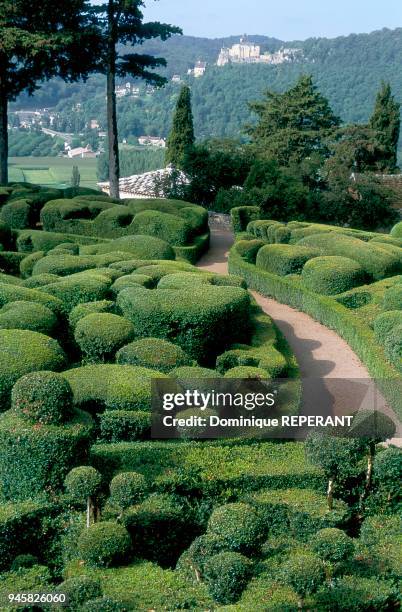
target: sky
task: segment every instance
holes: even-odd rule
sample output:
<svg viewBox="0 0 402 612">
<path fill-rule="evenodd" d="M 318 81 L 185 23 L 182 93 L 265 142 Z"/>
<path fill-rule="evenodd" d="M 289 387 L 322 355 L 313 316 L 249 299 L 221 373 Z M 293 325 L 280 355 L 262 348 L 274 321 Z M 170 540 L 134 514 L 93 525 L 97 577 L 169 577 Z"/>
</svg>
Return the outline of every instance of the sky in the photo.
<svg viewBox="0 0 402 612">
<path fill-rule="evenodd" d="M 181 26 L 186 35 L 214 38 L 218 38 L 245 33 L 265 35 L 284 40 L 303 40 L 310 37 L 333 37 L 355 33 L 369 32 L 387 27 L 391 28 L 402 27 L 402 0 L 289 0 L 285 1 L 271 0 L 144 0 L 145 4 L 144 15 L 147 21 L 156 20 Z"/>
</svg>

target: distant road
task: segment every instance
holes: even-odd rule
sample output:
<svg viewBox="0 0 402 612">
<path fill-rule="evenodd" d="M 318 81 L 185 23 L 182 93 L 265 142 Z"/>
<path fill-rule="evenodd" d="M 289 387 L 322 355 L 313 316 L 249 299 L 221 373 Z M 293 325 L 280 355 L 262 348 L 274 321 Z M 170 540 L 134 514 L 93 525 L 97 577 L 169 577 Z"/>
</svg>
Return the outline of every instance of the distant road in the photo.
<svg viewBox="0 0 402 612">
<path fill-rule="evenodd" d="M 42 127 L 42 132 L 49 135 L 53 137 L 59 137 L 69 144 L 71 144 L 73 139 L 73 135 L 71 134 L 59 132 L 51 129 Z"/>
</svg>

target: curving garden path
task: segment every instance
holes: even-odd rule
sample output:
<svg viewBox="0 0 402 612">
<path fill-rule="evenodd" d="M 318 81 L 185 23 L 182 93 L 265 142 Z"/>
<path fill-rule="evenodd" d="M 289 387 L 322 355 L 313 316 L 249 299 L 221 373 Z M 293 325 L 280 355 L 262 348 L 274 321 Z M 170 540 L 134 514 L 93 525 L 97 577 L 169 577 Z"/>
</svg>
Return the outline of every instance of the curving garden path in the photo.
<svg viewBox="0 0 402 612">
<path fill-rule="evenodd" d="M 354 404 L 352 397 L 356 397 L 356 407 L 362 399 L 359 381 L 371 379 L 367 369 L 351 348 L 338 334 L 316 321 L 308 315 L 253 291 L 252 294 L 264 312 L 272 318 L 287 340 L 297 360 L 302 378 L 319 379 L 345 379 L 342 384 L 321 384 L 316 380 L 310 385 L 305 383 L 303 389 L 303 405 L 307 406 L 319 400 L 321 405 L 326 395 L 335 409 L 338 402 L 341 407 L 345 402 Z M 210 249 L 199 261 L 197 265 L 200 269 L 222 274 L 228 274 L 228 254 L 234 240 L 233 234 L 229 229 L 212 227 Z M 402 442 L 400 430 L 397 437 L 389 441 L 399 446 Z M 383 410 L 390 415 L 394 412 L 384 406 Z"/>
</svg>

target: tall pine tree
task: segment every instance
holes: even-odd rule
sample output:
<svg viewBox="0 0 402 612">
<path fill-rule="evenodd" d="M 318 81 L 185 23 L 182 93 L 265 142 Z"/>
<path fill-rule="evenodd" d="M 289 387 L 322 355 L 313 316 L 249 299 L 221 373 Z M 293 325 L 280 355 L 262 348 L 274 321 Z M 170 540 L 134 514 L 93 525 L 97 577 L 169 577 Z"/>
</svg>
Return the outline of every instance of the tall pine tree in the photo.
<svg viewBox="0 0 402 612">
<path fill-rule="evenodd" d="M 302 75 L 294 86 L 282 94 L 268 90 L 263 101 L 250 103 L 250 108 L 256 113 L 258 120 L 256 124 L 248 127 L 247 132 L 251 137 L 254 148 L 259 155 L 277 160 L 280 165 L 288 165 L 293 162 L 300 162 L 313 154 L 319 154 L 326 157 L 330 154 L 324 141 L 340 123 L 339 118 L 335 116 L 326 98 L 319 92 L 314 84 L 310 75 Z"/>
<path fill-rule="evenodd" d="M 143 23 L 143 16 L 141 9 L 144 5 L 143 0 L 110 0 L 92 8 L 97 17 L 99 25 L 103 32 L 106 43 L 106 50 L 101 62 L 100 71 L 107 74 L 107 119 L 110 193 L 115 198 L 119 198 L 119 181 L 120 171 L 115 87 L 117 77 L 129 76 L 144 79 L 147 83 L 160 86 L 166 82 L 165 78 L 155 73 L 153 69 L 166 65 L 165 59 L 155 57 L 151 55 L 128 52 L 124 45 L 140 45 L 146 40 L 156 38 L 167 39 L 173 34 L 181 34 L 180 28 L 157 22 Z"/>
<path fill-rule="evenodd" d="M 187 152 L 191 149 L 195 142 L 193 119 L 191 100 L 191 89 L 186 85 L 181 88 L 174 115 L 172 128 L 167 141 L 166 159 L 166 163 L 172 165 L 176 168 L 181 169 Z"/>
<path fill-rule="evenodd" d="M 57 7 L 53 1 L 43 0 L 39 2 L 31 0 L 1 0 L 0 5 L 0 184 L 6 184 L 8 180 L 8 103 L 16 98 L 21 92 L 26 91 L 31 94 L 38 86 L 39 82 L 57 76 L 68 81 L 73 81 L 86 76 L 93 70 L 101 52 L 101 41 L 98 31 L 94 26 L 88 12 L 89 3 L 84 0 L 58 0 Z"/>
<path fill-rule="evenodd" d="M 382 155 L 376 160 L 376 164 L 379 170 L 385 172 L 394 172 L 397 168 L 397 150 L 400 132 L 400 104 L 397 102 L 392 94 L 391 87 L 389 83 L 382 82 L 381 88 L 377 95 L 374 111 L 369 123 L 370 127 L 376 132 L 376 138 L 382 151 Z"/>
</svg>

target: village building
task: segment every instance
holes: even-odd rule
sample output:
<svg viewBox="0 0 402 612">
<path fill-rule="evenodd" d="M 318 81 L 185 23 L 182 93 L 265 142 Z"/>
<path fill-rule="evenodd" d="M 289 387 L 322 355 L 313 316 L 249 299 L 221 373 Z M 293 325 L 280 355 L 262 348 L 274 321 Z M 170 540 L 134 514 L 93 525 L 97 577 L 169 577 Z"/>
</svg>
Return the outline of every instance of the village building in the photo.
<svg viewBox="0 0 402 612">
<path fill-rule="evenodd" d="M 142 146 L 151 146 L 155 147 L 164 148 L 166 147 L 166 141 L 165 139 L 161 137 L 145 136 L 140 136 L 138 139 L 139 144 Z"/>
<path fill-rule="evenodd" d="M 216 65 L 221 67 L 231 63 L 243 63 L 247 64 L 256 63 L 261 63 L 273 65 L 281 64 L 295 61 L 302 56 L 302 50 L 295 48 L 282 48 L 273 53 L 267 52 L 261 54 L 261 46 L 248 40 L 246 35 L 240 39 L 240 43 L 234 45 L 230 48 L 225 47 L 221 49 Z"/>
<path fill-rule="evenodd" d="M 97 157 L 97 153 L 92 150 L 91 146 L 87 143 L 86 147 L 82 147 L 72 148 L 68 145 L 66 148 L 68 157 L 73 159 L 76 158 L 93 158 Z"/>
<path fill-rule="evenodd" d="M 188 71 L 188 75 L 193 77 L 195 78 L 199 78 L 203 76 L 205 74 L 207 66 L 207 63 L 202 61 L 197 61 L 193 69 L 189 69 Z"/>
</svg>

